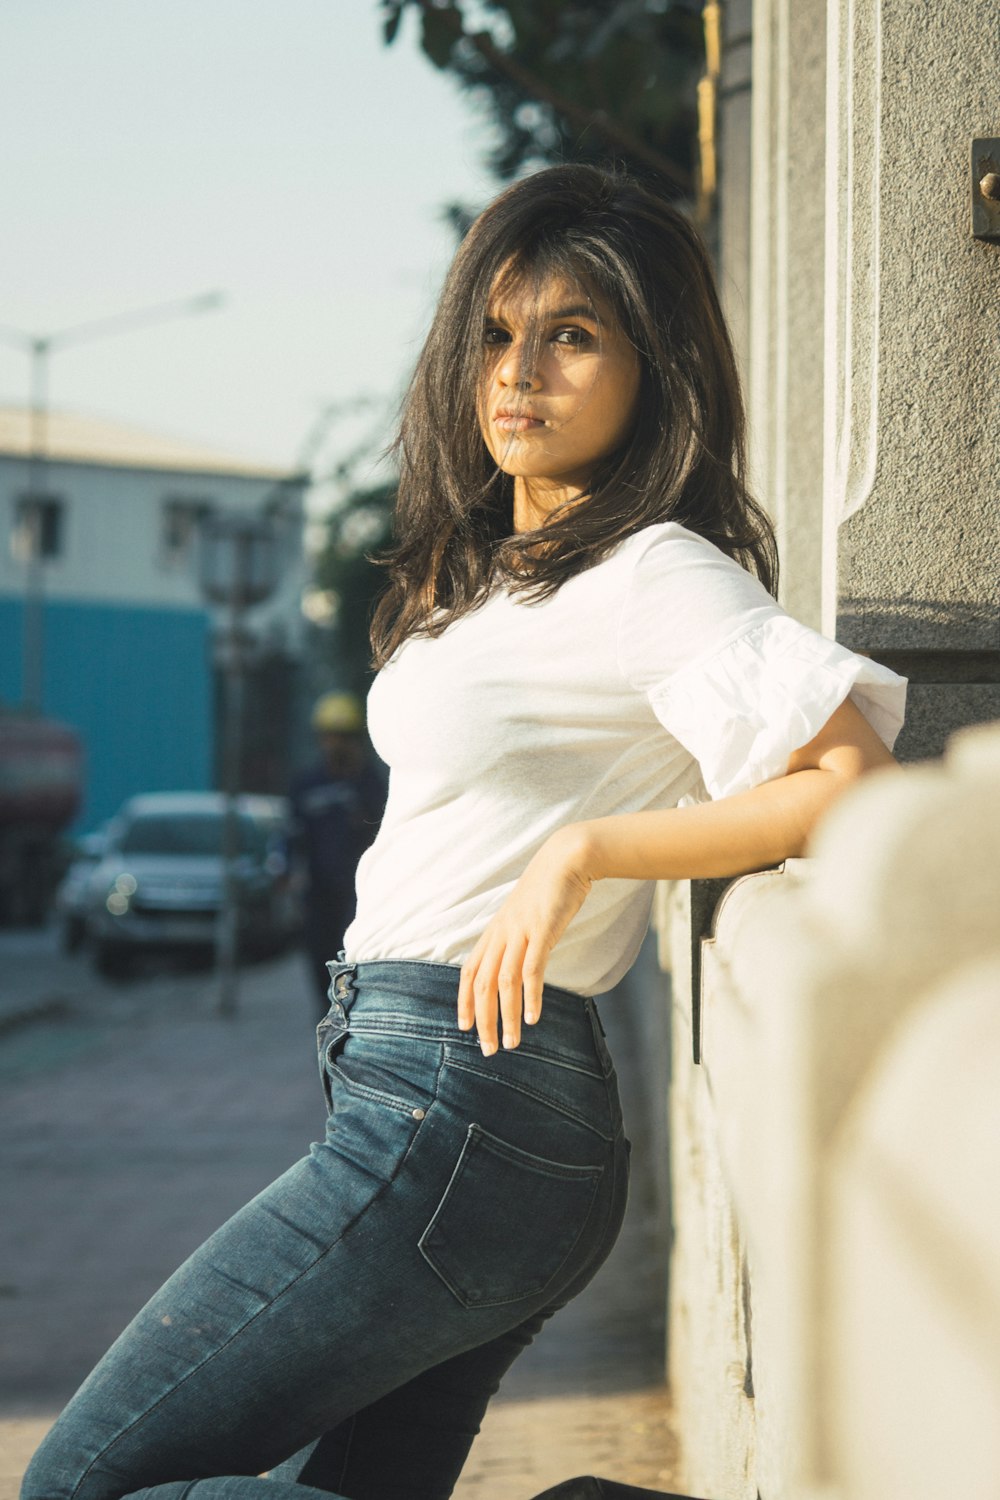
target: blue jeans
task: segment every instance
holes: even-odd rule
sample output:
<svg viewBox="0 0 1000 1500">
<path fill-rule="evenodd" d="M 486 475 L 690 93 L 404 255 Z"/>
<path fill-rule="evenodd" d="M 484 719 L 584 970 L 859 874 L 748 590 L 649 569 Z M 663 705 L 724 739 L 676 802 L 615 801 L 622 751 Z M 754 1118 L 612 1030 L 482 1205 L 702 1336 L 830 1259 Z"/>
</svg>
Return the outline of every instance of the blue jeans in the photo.
<svg viewBox="0 0 1000 1500">
<path fill-rule="evenodd" d="M 443 1500 L 450 1494 L 489 1400 L 505 1371 L 550 1315 L 584 1287 L 611 1249 L 623 1217 L 629 1172 L 615 1076 L 593 1001 L 547 986 L 541 1020 L 514 1051 L 483 1057 L 475 1036 L 456 1026 L 457 969 L 409 961 L 331 965 L 331 1009 L 318 1028 L 320 1073 L 330 1110 L 325 1139 L 221 1228 L 175 1273 L 130 1324 L 73 1398 L 37 1452 L 26 1475 L 22 1500 L 185 1500 L 301 1500 L 333 1494 L 355 1500 Z"/>
</svg>

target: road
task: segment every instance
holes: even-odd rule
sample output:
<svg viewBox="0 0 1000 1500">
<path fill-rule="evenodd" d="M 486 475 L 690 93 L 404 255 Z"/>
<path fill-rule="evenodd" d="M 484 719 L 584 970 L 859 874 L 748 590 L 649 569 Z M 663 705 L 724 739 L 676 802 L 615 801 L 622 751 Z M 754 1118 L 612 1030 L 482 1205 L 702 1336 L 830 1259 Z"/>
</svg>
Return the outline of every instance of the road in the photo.
<svg viewBox="0 0 1000 1500">
<path fill-rule="evenodd" d="M 24 1464 L 51 1419 L 109 1342 L 176 1264 L 226 1216 L 293 1161 L 322 1130 L 322 1100 L 315 1068 L 312 1011 L 299 959 L 293 954 L 244 970 L 237 1016 L 218 1017 L 211 974 L 156 969 L 120 986 L 96 979 L 83 957 L 61 955 L 53 933 L 0 932 L 0 1187 L 5 1205 L 0 1231 L 0 1500 L 12 1500 Z M 664 1004 L 648 977 L 606 1001 L 601 1011 L 620 1075 L 636 1170 L 626 1227 L 611 1258 L 582 1297 L 559 1315 L 513 1369 L 492 1408 L 456 1493 L 456 1500 L 523 1500 L 572 1473 L 595 1472 L 633 1483 L 669 1489 L 676 1460 L 662 1370 L 666 1248 L 661 1196 L 649 1168 L 662 1133 L 649 1111 L 663 1108 L 663 1081 L 650 1061 L 648 1004 Z"/>
</svg>

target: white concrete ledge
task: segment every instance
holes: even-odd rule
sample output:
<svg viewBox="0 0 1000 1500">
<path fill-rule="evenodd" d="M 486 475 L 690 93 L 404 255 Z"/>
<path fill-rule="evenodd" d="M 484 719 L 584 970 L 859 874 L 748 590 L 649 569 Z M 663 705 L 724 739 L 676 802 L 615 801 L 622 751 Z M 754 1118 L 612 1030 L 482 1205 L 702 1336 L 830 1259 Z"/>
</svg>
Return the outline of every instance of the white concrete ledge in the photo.
<svg viewBox="0 0 1000 1500">
<path fill-rule="evenodd" d="M 697 1006 L 679 1007 L 672 1114 L 677 1252 L 673 1274 L 671 1371 L 688 1458 L 687 1484 L 697 1492 L 774 1500 L 826 1493 L 844 1500 L 939 1500 L 942 1493 L 961 1493 L 964 1500 L 995 1500 L 1000 1440 L 1000 1105 L 1000 729 L 965 731 L 942 763 L 874 775 L 833 811 L 807 860 L 735 882 L 723 896 L 701 963 L 701 1068 L 684 1048 Z M 920 1435 L 907 1432 L 916 1411 L 922 1411 Z"/>
</svg>

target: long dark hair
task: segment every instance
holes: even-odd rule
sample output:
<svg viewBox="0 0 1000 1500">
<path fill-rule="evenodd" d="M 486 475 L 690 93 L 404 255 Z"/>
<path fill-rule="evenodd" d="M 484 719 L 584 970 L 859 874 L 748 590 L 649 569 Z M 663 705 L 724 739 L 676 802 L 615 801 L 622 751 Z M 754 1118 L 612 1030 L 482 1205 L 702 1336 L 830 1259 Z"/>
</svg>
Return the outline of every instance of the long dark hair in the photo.
<svg viewBox="0 0 1000 1500">
<path fill-rule="evenodd" d="M 410 635 L 437 635 L 454 620 L 479 605 L 497 581 L 532 598 L 547 598 L 568 578 L 596 564 L 626 537 L 655 522 L 676 521 L 701 534 L 776 590 L 777 554 L 772 525 L 745 485 L 745 415 L 732 347 L 721 311 L 707 251 L 691 223 L 665 200 L 623 175 L 584 164 L 545 169 L 508 188 L 475 221 L 456 255 L 403 406 L 397 449 L 400 475 L 393 544 L 384 556 L 390 580 L 372 619 L 374 665 L 381 666 Z M 485 369 L 484 330 L 490 293 L 513 277 L 537 284 L 551 274 L 582 282 L 609 307 L 640 357 L 640 388 L 634 425 L 622 446 L 596 466 L 583 501 L 558 508 L 539 530 L 512 534 L 513 481 L 492 460 L 481 433 L 478 410 Z"/>
</svg>

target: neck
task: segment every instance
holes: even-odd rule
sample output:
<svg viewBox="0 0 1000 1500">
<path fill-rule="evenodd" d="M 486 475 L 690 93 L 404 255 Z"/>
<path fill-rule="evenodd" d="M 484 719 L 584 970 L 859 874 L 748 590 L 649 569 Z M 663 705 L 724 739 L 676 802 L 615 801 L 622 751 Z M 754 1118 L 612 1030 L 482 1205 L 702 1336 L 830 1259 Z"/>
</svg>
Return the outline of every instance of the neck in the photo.
<svg viewBox="0 0 1000 1500">
<path fill-rule="evenodd" d="M 576 502 L 582 498 L 585 486 L 581 483 L 558 483 L 535 479 L 529 480 L 519 476 L 514 480 L 513 511 L 513 528 L 515 533 L 541 529 L 546 524 L 549 517 L 558 507 Z"/>
</svg>

